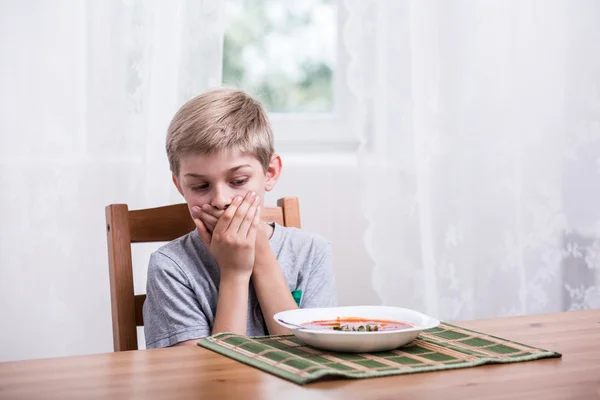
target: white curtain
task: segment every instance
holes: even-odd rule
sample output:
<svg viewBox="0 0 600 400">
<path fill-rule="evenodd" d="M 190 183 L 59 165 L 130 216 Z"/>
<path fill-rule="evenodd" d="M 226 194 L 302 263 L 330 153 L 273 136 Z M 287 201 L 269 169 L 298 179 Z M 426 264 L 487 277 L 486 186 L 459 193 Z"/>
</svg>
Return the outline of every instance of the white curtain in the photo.
<svg viewBox="0 0 600 400">
<path fill-rule="evenodd" d="M 448 320 L 537 313 L 600 307 L 600 3 L 592 0 L 446 1 L 344 0 L 350 17 L 344 29 L 344 43 L 352 59 L 348 71 L 348 83 L 362 104 L 356 122 L 362 142 L 359 160 L 363 187 L 363 213 L 370 222 L 364 240 L 375 265 L 373 284 L 383 304 L 412 307 Z"/>
<path fill-rule="evenodd" d="M 221 79 L 223 12 L 223 2 L 206 0 L 150 1 L 135 0 L 85 1 L 38 1 L 0 1 L 0 221 L 0 311 L 1 331 L 0 360 L 107 351 L 112 349 L 109 288 L 104 215 L 104 207 L 111 203 L 128 203 L 131 208 L 151 207 L 182 201 L 171 182 L 164 146 L 167 125 L 177 109 L 186 100 L 209 87 L 218 85 Z M 136 284 L 142 292 L 145 277 L 142 273 Z"/>
</svg>

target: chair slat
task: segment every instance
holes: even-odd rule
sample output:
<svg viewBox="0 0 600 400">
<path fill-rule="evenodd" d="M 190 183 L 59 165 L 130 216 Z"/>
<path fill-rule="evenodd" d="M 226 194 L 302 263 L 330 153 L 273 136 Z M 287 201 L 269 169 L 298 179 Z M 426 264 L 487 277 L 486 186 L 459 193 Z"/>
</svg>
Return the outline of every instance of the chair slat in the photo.
<svg viewBox="0 0 600 400">
<path fill-rule="evenodd" d="M 106 220 L 107 240 L 109 260 L 109 271 L 113 332 L 113 343 L 116 351 L 121 350 L 137 349 L 137 334 L 135 320 L 134 289 L 129 225 L 128 218 L 129 211 L 127 205 L 117 204 L 106 207 Z"/>
<path fill-rule="evenodd" d="M 278 209 L 282 210 L 283 216 L 283 222 L 279 224 L 289 227 L 301 228 L 299 205 L 298 198 L 292 197 L 288 197 L 277 200 Z"/>
<path fill-rule="evenodd" d="M 189 213 L 187 203 L 155 208 L 129 211 L 129 219 L 131 234 L 131 240 L 133 243 L 142 242 L 154 242 L 171 241 L 188 233 L 195 229 L 195 225 Z"/>
</svg>

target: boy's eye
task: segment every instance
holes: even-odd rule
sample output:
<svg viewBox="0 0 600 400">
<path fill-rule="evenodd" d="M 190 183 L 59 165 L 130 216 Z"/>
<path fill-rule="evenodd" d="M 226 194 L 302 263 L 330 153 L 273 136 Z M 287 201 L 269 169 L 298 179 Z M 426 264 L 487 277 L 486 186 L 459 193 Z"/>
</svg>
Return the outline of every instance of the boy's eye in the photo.
<svg viewBox="0 0 600 400">
<path fill-rule="evenodd" d="M 203 184 L 199 185 L 193 186 L 190 188 L 194 191 L 202 191 L 207 189 L 208 188 L 208 184 Z"/>
<path fill-rule="evenodd" d="M 241 186 L 248 182 L 248 178 L 245 178 L 241 179 L 237 179 L 232 181 L 231 183 L 236 186 Z"/>
</svg>

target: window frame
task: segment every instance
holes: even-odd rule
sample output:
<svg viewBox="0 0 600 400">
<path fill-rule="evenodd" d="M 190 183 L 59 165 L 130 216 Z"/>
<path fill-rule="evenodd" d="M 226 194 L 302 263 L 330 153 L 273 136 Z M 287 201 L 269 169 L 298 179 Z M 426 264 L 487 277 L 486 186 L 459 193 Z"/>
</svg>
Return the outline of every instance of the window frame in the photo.
<svg viewBox="0 0 600 400">
<path fill-rule="evenodd" d="M 278 152 L 353 152 L 359 148 L 359 140 L 356 134 L 357 130 L 353 123 L 353 116 L 358 109 L 356 99 L 352 94 L 347 83 L 347 71 L 351 58 L 344 45 L 344 28 L 349 17 L 342 0 L 335 0 L 337 24 L 336 56 L 335 60 L 333 88 L 334 95 L 333 102 L 333 108 L 331 112 L 308 113 L 290 112 L 268 112 L 275 138 L 275 147 Z"/>
</svg>

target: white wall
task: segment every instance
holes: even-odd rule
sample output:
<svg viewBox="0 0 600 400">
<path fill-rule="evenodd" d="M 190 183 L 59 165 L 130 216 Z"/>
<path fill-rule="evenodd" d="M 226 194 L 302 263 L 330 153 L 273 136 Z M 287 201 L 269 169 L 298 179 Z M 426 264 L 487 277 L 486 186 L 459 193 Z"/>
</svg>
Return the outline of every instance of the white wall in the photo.
<svg viewBox="0 0 600 400">
<path fill-rule="evenodd" d="M 367 224 L 360 210 L 361 189 L 358 177 L 356 159 L 354 155 L 318 155 L 309 157 L 283 154 L 284 168 L 281 180 L 276 188 L 270 195 L 273 202 L 277 198 L 285 196 L 298 196 L 300 200 L 301 217 L 304 229 L 320 233 L 331 241 L 334 253 L 336 277 L 341 305 L 378 304 L 379 300 L 371 286 L 372 261 L 366 253 L 363 237 Z"/>
</svg>

